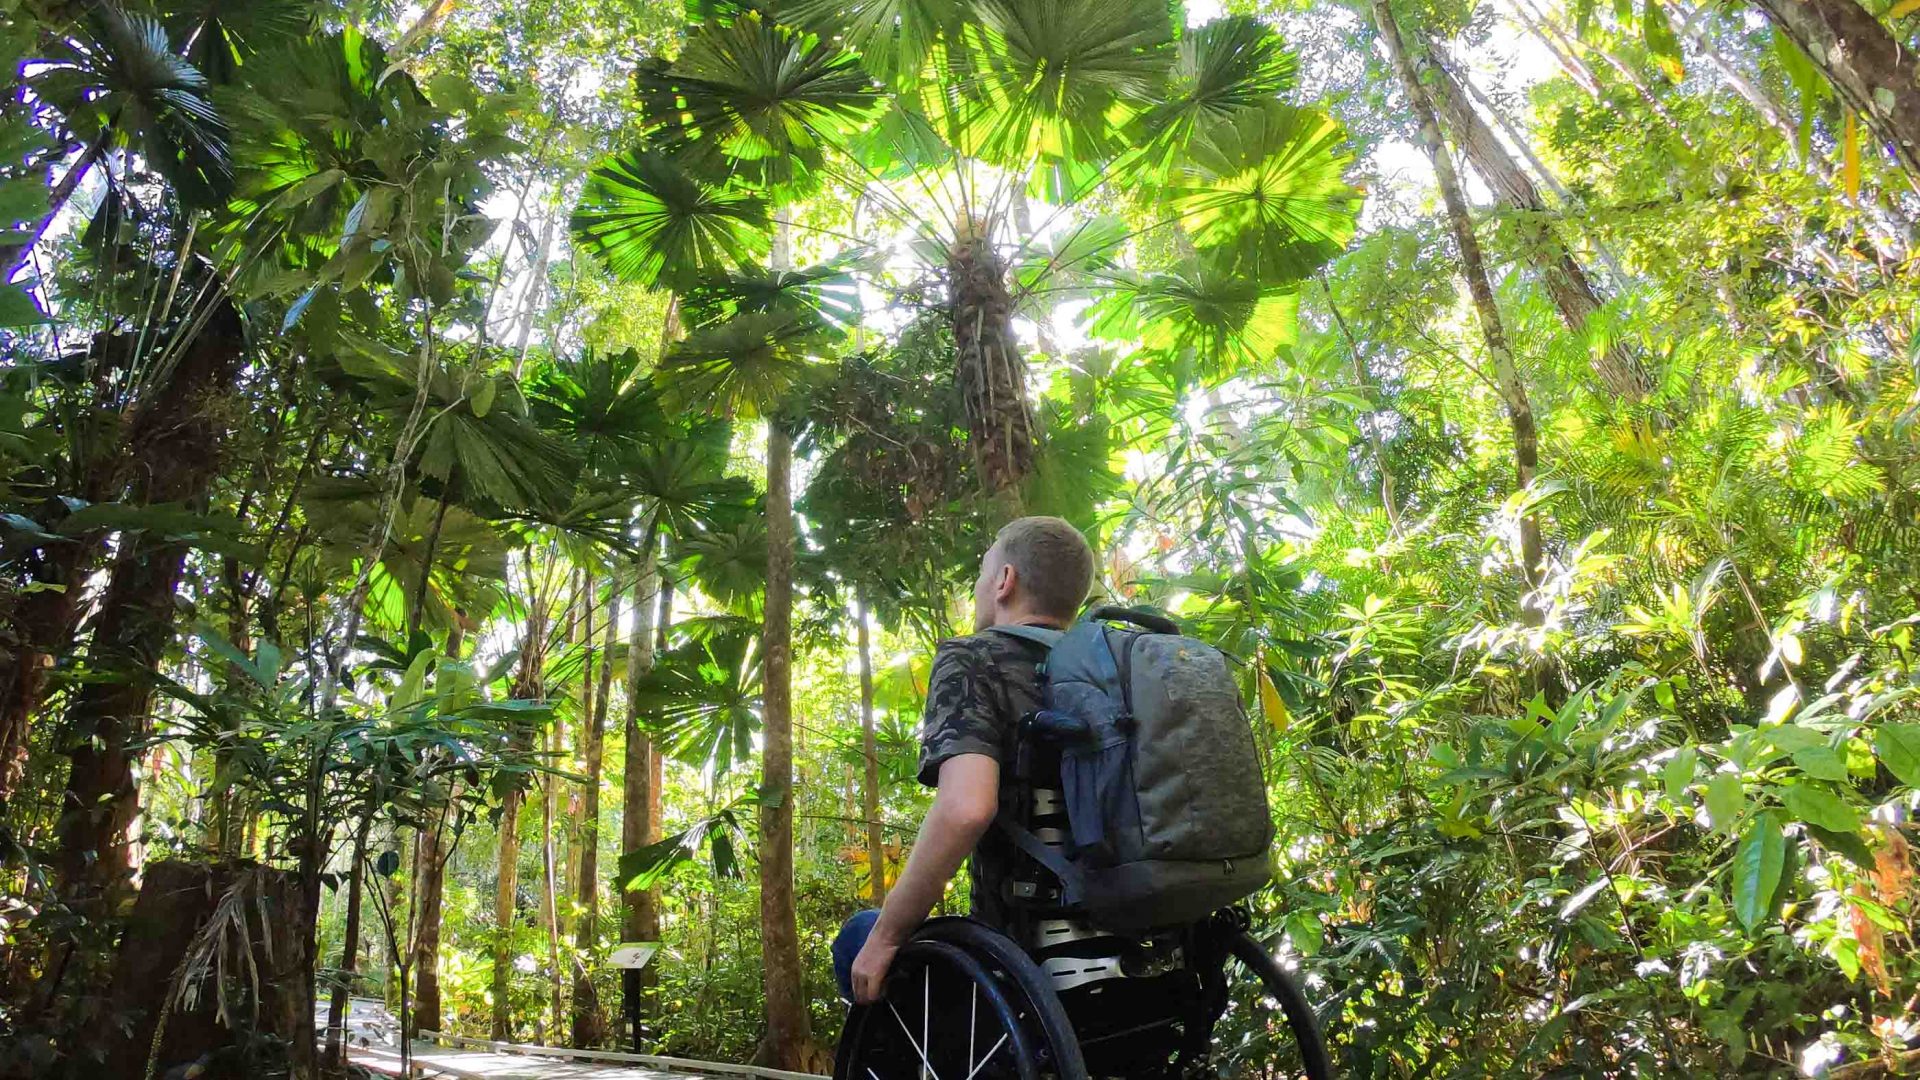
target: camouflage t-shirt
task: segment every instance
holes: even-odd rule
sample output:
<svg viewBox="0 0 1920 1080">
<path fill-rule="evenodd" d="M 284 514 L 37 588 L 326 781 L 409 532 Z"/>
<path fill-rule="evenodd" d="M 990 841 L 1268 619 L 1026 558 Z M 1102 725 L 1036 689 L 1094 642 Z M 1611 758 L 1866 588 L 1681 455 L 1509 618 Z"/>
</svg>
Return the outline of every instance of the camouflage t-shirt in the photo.
<svg viewBox="0 0 1920 1080">
<path fill-rule="evenodd" d="M 1025 640 L 992 631 L 940 642 L 934 659 L 922 729 L 922 745 L 918 777 L 922 784 L 937 788 L 941 764 L 961 754 L 983 754 L 1000 763 L 1003 809 L 1013 783 L 1019 720 L 1042 707 L 1040 683 L 1036 670 L 1045 655 L 1045 648 Z M 990 829 L 982 838 L 972 858 L 972 915 L 993 925 L 1005 925 L 1006 891 L 1017 850 L 998 829 Z"/>
</svg>

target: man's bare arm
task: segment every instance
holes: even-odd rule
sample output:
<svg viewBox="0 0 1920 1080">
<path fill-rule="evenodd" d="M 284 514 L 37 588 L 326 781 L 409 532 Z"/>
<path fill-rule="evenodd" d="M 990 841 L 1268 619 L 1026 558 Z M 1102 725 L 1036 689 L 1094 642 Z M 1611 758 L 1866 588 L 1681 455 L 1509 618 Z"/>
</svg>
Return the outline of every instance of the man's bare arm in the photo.
<svg viewBox="0 0 1920 1080">
<path fill-rule="evenodd" d="M 877 1000 L 895 953 L 929 915 L 948 883 L 994 820 L 998 805 L 999 763 L 984 754 L 959 754 L 940 765 L 938 790 L 900 877 L 889 893 L 870 937 L 853 964 L 852 979 L 855 1000 L 864 1004 Z"/>
</svg>

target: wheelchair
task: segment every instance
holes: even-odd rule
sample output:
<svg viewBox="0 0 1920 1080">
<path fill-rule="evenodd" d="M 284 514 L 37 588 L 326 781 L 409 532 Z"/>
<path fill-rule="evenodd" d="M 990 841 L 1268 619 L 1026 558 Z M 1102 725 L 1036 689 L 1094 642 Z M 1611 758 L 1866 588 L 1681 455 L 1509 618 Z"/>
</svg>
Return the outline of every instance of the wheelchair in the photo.
<svg viewBox="0 0 1920 1080">
<path fill-rule="evenodd" d="M 897 953 L 881 1001 L 850 1007 L 835 1058 L 834 1080 L 1087 1080 L 1112 1077 L 1145 1080 L 1246 1077 L 1330 1080 L 1335 1076 L 1313 1008 L 1297 984 L 1251 934 L 1246 909 L 1231 906 L 1189 925 L 1127 935 L 1095 928 L 1064 902 L 1058 879 L 1034 858 L 1016 858 L 1004 930 L 964 917 L 929 919 Z M 1056 790 L 1035 788 L 1024 779 L 1034 774 L 1028 746 L 1022 746 L 1013 794 L 1041 843 L 1065 847 L 1064 808 Z"/>
</svg>

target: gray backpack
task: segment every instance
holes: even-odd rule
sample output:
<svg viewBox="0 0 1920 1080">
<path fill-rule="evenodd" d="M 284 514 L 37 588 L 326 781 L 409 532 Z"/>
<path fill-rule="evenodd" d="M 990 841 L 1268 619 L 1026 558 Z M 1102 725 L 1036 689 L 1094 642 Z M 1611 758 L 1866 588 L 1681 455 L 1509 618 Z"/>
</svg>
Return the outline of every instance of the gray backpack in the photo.
<svg viewBox="0 0 1920 1080">
<path fill-rule="evenodd" d="M 1058 744 L 1070 837 L 1063 854 L 1004 813 L 998 823 L 1014 843 L 1061 879 L 1064 903 L 1078 906 L 1098 925 L 1112 930 L 1137 931 L 1192 922 L 1259 889 L 1270 880 L 1273 830 L 1255 741 L 1227 659 L 1216 648 L 1184 635 L 1164 616 L 1103 606 L 1067 632 L 1017 625 L 994 629 L 1049 647 L 1043 710 L 1023 721 L 1027 736 Z"/>
</svg>

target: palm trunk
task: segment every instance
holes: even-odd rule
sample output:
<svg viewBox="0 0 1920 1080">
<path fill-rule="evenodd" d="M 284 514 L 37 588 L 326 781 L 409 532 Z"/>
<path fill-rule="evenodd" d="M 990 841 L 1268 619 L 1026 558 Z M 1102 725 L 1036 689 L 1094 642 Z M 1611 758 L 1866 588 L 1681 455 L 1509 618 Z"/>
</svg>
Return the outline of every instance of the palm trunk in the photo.
<svg viewBox="0 0 1920 1080">
<path fill-rule="evenodd" d="M 413 940 L 411 965 L 414 971 L 413 1005 L 408 1020 L 406 1040 L 414 1039 L 421 1029 L 442 1031 L 442 1005 L 437 966 L 443 916 L 445 869 L 451 855 L 451 848 L 444 835 L 449 810 L 442 806 L 430 826 L 417 836 L 414 873 L 416 894 L 414 920 L 417 930 Z"/>
<path fill-rule="evenodd" d="M 1602 304 L 1585 272 L 1544 219 L 1550 209 L 1536 187 L 1473 106 L 1461 80 L 1444 63 L 1432 62 L 1430 46 L 1427 54 L 1411 59 L 1417 74 L 1422 74 L 1449 132 L 1504 207 L 1518 214 L 1525 256 L 1532 263 L 1563 322 L 1576 334 L 1586 333 L 1588 322 Z M 1609 344 L 1592 355 L 1596 375 L 1608 393 L 1631 402 L 1643 398 L 1651 386 L 1639 361 L 1620 344 Z"/>
<path fill-rule="evenodd" d="M 962 222 L 948 257 L 951 322 L 956 345 L 956 383 L 963 397 L 979 482 L 986 493 L 1009 504 L 1005 510 L 1018 510 L 1020 484 L 1032 469 L 1034 453 L 1032 423 L 1027 399 L 1026 368 L 1012 325 L 1013 302 L 1007 284 L 1007 267 L 990 243 L 990 222 Z"/>
<path fill-rule="evenodd" d="M 1771 22 L 1799 46 L 1821 70 L 1849 109 L 1864 121 L 1907 174 L 1910 182 L 1920 189 L 1920 61 L 1872 14 L 1852 0 L 1755 0 Z"/>
<path fill-rule="evenodd" d="M 339 1069 L 344 1065 L 344 1024 L 349 997 L 357 971 L 364 879 L 364 867 L 367 843 L 374 817 L 374 807 L 363 807 L 364 815 L 356 831 L 351 853 L 347 902 L 340 969 L 331 997 L 326 1035 L 325 1059 L 332 1068 Z"/>
<path fill-rule="evenodd" d="M 759 810 L 760 909 L 767 1032 L 755 1060 L 776 1068 L 806 1072 L 815 1056 L 803 985 L 794 890 L 793 738 L 791 704 L 791 616 L 794 545 L 790 483 L 792 439 L 776 420 L 768 423 L 766 503 L 768 566 L 762 651 L 764 680 L 762 801 Z"/>
<path fill-rule="evenodd" d="M 580 824 L 580 868 L 577 883 L 579 914 L 575 940 L 576 950 L 572 1004 L 572 1035 L 575 1048 L 597 1047 L 603 1037 L 599 1003 L 592 977 L 593 960 L 598 943 L 599 915 L 598 862 L 600 797 L 604 752 L 604 736 L 611 689 L 612 651 L 616 642 L 620 604 L 619 590 L 610 590 L 601 654 L 597 702 L 585 731 L 586 780 Z"/>
<path fill-rule="evenodd" d="M 32 718 L 39 706 L 54 659 L 69 649 L 80 612 L 79 602 L 95 543 L 81 540 L 46 552 L 42 567 L 32 578 L 36 585 L 51 586 L 21 597 L 13 623 L 19 641 L 11 663 L 0 674 L 0 819 L 5 818 L 5 808 L 18 784 L 24 779 Z"/>
<path fill-rule="evenodd" d="M 519 854 L 518 819 L 524 800 L 524 788 L 510 788 L 503 799 L 499 830 L 493 953 L 491 1038 L 498 1041 L 511 1041 L 512 1019 L 510 996 L 513 955 L 512 940 L 516 911 Z M 538 700 L 544 697 L 544 648 L 546 631 L 541 598 L 530 595 L 528 626 L 511 697 L 517 700 Z M 513 748 L 523 750 L 532 746 L 533 732 L 522 727 L 512 735 Z"/>
<path fill-rule="evenodd" d="M 1419 137 L 1433 165 L 1483 337 L 1494 366 L 1496 387 L 1506 405 L 1513 437 L 1516 484 L 1522 491 L 1534 482 L 1538 458 L 1538 437 L 1527 388 L 1521 379 L 1495 299 L 1484 259 L 1450 155 L 1441 137 L 1438 121 L 1392 12 L 1390 0 L 1370 0 L 1374 20 L 1416 120 Z M 1523 581 L 1528 594 L 1536 590 L 1540 583 L 1542 548 L 1538 519 L 1531 513 L 1523 515 L 1519 521 Z M 1523 603 L 1522 618 L 1529 625 L 1539 625 L 1542 615 L 1531 603 Z"/>
<path fill-rule="evenodd" d="M 541 855 L 542 868 L 541 924 L 547 940 L 548 961 L 547 966 L 549 1009 L 547 1023 L 551 1027 L 545 1038 L 556 1038 L 563 1025 L 564 989 L 560 969 L 560 948 L 561 934 L 557 904 L 559 889 L 555 835 L 556 825 L 556 790 L 560 780 L 553 776 L 545 776 L 543 782 Z M 549 733 L 548 751 L 555 761 L 565 751 L 564 730 L 558 718 Z"/>
<path fill-rule="evenodd" d="M 167 645 L 173 640 L 176 616 L 175 594 L 188 545 L 150 533 L 125 533 L 105 590 L 88 655 L 95 672 L 110 676 L 85 683 L 68 711 L 64 743 L 71 764 L 58 825 L 55 870 L 63 895 L 75 902 L 111 901 L 129 885 L 132 866 L 129 831 L 139 811 L 133 749 L 147 733 L 154 673 Z M 228 390 L 245 357 L 245 340 L 238 312 L 222 298 L 180 355 L 171 379 L 134 420 L 128 446 L 131 459 L 142 463 L 130 499 L 137 505 L 201 502 L 220 467 L 221 426 L 216 405 Z"/>
<path fill-rule="evenodd" d="M 500 819 L 494 916 L 495 936 L 493 950 L 491 1038 L 497 1041 L 512 1041 L 512 1017 L 510 999 L 513 958 L 512 942 L 516 911 L 519 851 L 518 818 L 524 798 L 522 790 L 510 789 L 503 799 Z"/>
<path fill-rule="evenodd" d="M 871 883 L 871 902 L 877 909 L 884 903 L 886 892 L 886 857 L 879 803 L 879 785 L 872 671 L 868 611 L 863 598 L 856 603 L 857 636 L 861 697 L 864 780 L 862 795 Z"/>
<path fill-rule="evenodd" d="M 641 680 L 654 668 L 656 613 L 665 594 L 660 587 L 656 546 L 651 537 L 637 560 L 633 604 L 633 618 L 629 638 L 621 848 L 623 855 L 638 852 L 656 841 L 658 833 L 654 809 L 657 800 L 657 757 L 650 739 L 642 727 L 639 701 Z M 622 940 L 626 942 L 651 942 L 659 940 L 657 896 L 652 890 L 623 890 Z M 651 963 L 645 968 L 623 970 L 624 1011 L 631 1028 L 632 1045 L 637 1052 L 643 1044 L 646 992 L 653 983 Z M 658 622 L 664 626 L 664 612 Z"/>
</svg>

